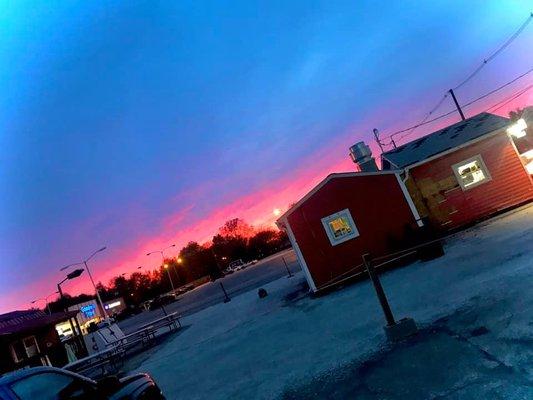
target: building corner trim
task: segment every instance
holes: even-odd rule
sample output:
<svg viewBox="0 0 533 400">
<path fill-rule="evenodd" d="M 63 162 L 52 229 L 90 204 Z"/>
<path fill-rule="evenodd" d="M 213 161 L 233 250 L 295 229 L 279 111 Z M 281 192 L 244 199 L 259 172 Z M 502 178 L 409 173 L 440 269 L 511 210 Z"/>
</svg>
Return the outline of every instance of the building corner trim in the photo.
<svg viewBox="0 0 533 400">
<path fill-rule="evenodd" d="M 399 173 L 396 174 L 397 181 L 401 189 L 404 196 L 415 219 L 418 226 L 420 227 L 424 226 L 424 224 L 412 199 L 403 180 L 401 178 L 399 174 Z M 406 181 L 407 179 L 407 174 L 406 176 Z"/>
<path fill-rule="evenodd" d="M 317 288 L 303 256 L 291 228 L 287 220 L 285 225 L 290 242 L 296 253 L 298 260 L 305 275 L 308 283 L 312 291 L 315 292 L 317 291 Z"/>
</svg>

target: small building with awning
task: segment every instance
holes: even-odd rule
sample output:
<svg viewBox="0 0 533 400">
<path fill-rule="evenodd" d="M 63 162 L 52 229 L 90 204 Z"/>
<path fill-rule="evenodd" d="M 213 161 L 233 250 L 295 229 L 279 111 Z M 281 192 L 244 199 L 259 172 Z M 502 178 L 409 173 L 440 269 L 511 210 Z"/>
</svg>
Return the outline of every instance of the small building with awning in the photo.
<svg viewBox="0 0 533 400">
<path fill-rule="evenodd" d="M 47 314 L 40 310 L 31 310 L 15 311 L 0 315 L 0 374 L 10 371 L 27 367 L 40 366 L 61 366 L 66 364 L 68 360 L 66 348 L 61 341 L 55 328 L 56 324 L 75 318 L 78 311 L 73 311 Z"/>
</svg>

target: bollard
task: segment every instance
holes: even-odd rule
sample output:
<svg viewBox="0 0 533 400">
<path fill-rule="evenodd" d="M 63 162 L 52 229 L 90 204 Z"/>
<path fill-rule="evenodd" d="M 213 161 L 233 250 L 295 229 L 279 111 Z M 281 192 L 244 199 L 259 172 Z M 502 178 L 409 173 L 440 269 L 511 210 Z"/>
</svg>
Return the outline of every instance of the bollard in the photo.
<svg viewBox="0 0 533 400">
<path fill-rule="evenodd" d="M 284 257 L 283 255 L 282 258 L 282 259 L 286 269 L 288 273 L 288 278 L 294 277 L 293 276 L 293 275 L 290 270 Z"/>
<path fill-rule="evenodd" d="M 222 283 L 223 282 L 219 282 L 221 288 L 224 294 L 224 303 L 226 303 L 230 301 L 231 301 L 231 300 L 228 295 Z"/>
</svg>

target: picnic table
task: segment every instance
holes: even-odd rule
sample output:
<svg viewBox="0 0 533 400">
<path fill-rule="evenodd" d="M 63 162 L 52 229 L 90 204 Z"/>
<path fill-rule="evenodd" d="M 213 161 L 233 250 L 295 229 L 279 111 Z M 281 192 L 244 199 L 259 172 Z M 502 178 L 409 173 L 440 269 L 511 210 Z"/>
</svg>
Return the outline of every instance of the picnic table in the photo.
<svg viewBox="0 0 533 400">
<path fill-rule="evenodd" d="M 76 372 L 93 371 L 100 368 L 103 375 L 105 373 L 108 366 L 115 369 L 122 361 L 127 350 L 140 343 L 143 348 L 152 343 L 156 337 L 157 330 L 163 327 L 169 327 L 169 332 L 181 328 L 180 316 L 175 312 L 149 322 L 139 327 L 136 331 L 115 340 L 106 344 L 106 349 L 68 364 L 63 368 Z"/>
<path fill-rule="evenodd" d="M 151 321 L 145 324 L 140 326 L 137 331 L 138 332 L 151 326 L 155 331 L 156 330 L 162 327 L 168 327 L 169 331 L 176 330 L 181 328 L 180 315 L 176 312 L 174 312 L 159 318 Z"/>
</svg>

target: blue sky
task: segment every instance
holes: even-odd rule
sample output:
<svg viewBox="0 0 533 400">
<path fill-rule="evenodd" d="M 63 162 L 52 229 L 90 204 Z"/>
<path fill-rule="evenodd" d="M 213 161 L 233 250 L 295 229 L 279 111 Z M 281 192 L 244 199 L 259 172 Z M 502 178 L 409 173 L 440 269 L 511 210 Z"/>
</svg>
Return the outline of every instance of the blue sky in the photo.
<svg viewBox="0 0 533 400">
<path fill-rule="evenodd" d="M 456 84 L 511 35 L 530 13 L 530 1 L 400 2 L 379 5 L 374 2 L 297 1 L 273 2 L 132 1 L 97 4 L 90 2 L 4 2 L 0 2 L 0 210 L 1 290 L 7 300 L 0 309 L 24 306 L 34 296 L 51 293 L 62 265 L 78 260 L 104 244 L 110 248 L 95 261 L 95 274 L 106 282 L 111 271 L 133 269 L 147 247 L 207 239 L 225 219 L 240 215 L 255 223 L 271 223 L 271 207 L 285 207 L 324 174 L 336 168 L 350 168 L 346 148 L 358 140 L 369 140 L 374 126 L 385 133 L 419 121 L 448 88 Z M 519 39 L 456 94 L 465 102 L 532 67 L 533 26 L 529 26 Z M 472 109 L 471 113 L 500 99 L 504 93 Z M 508 94 L 528 82 L 523 81 L 510 88 Z M 452 105 L 446 102 L 439 111 L 447 111 Z M 418 136 L 437 127 L 417 131 Z"/>
</svg>

